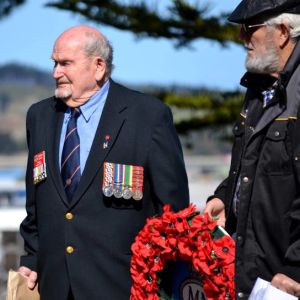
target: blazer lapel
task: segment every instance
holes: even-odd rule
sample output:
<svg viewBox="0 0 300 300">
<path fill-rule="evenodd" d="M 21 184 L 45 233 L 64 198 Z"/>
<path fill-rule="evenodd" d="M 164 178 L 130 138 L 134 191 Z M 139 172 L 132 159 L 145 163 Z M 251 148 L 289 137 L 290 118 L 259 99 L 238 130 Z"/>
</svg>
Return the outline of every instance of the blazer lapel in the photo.
<svg viewBox="0 0 300 300">
<path fill-rule="evenodd" d="M 63 185 L 60 172 L 59 161 L 59 147 L 61 130 L 64 117 L 64 113 L 66 108 L 62 102 L 53 100 L 53 113 L 50 114 L 50 118 L 48 124 L 52 124 L 47 132 L 47 149 L 46 153 L 47 165 L 47 170 L 63 202 L 67 205 L 69 205 L 68 201 Z"/>
<path fill-rule="evenodd" d="M 80 199 L 83 194 L 86 190 L 99 170 L 102 166 L 106 156 L 107 156 L 113 146 L 115 141 L 117 138 L 122 127 L 126 120 L 125 113 L 124 113 L 127 107 L 127 104 L 119 101 L 119 97 L 115 91 L 115 87 L 112 81 L 110 88 L 107 98 L 96 133 L 87 162 L 78 187 L 73 199 L 72 198 L 71 204 L 72 206 L 76 204 Z M 99 181 L 99 187 L 101 184 Z"/>
</svg>

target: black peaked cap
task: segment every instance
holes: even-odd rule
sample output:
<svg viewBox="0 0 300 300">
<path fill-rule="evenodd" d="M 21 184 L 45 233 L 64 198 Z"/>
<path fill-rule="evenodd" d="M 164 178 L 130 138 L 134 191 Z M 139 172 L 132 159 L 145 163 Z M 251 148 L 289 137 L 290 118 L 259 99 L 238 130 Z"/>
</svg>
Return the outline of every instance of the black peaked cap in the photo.
<svg viewBox="0 0 300 300">
<path fill-rule="evenodd" d="M 300 0 L 243 0 L 235 9 L 231 14 L 228 19 L 230 22 L 242 24 L 250 21 L 257 18 L 266 19 L 278 15 L 282 13 L 289 13 L 300 14 Z"/>
</svg>

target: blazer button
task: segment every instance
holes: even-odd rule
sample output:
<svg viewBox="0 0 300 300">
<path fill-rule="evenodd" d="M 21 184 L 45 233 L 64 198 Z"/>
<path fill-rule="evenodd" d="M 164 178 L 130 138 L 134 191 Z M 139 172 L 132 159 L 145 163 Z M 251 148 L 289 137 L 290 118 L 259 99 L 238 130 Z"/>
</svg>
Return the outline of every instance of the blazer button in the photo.
<svg viewBox="0 0 300 300">
<path fill-rule="evenodd" d="M 247 177 L 243 177 L 243 181 L 244 183 L 248 183 L 249 182 L 249 178 Z"/>
<path fill-rule="evenodd" d="M 72 246 L 68 246 L 66 249 L 66 251 L 68 254 L 72 254 L 74 252 L 74 248 Z"/>
<path fill-rule="evenodd" d="M 239 299 L 245 298 L 244 297 L 244 293 L 243 292 L 239 292 L 237 295 Z"/>
<path fill-rule="evenodd" d="M 243 241 L 243 238 L 240 234 L 238 237 L 237 235 L 237 241 L 240 245 Z"/>
<path fill-rule="evenodd" d="M 69 212 L 65 214 L 66 219 L 71 220 L 73 219 L 74 215 L 71 213 Z"/>
</svg>

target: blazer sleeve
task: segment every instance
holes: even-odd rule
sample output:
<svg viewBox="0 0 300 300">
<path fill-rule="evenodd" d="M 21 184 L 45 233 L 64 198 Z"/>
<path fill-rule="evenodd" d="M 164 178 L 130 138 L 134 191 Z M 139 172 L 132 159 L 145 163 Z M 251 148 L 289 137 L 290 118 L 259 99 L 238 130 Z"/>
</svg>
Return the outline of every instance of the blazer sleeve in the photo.
<svg viewBox="0 0 300 300">
<path fill-rule="evenodd" d="M 36 271 L 37 267 L 38 238 L 37 225 L 35 204 L 35 200 L 33 178 L 33 148 L 32 131 L 33 123 L 32 108 L 28 112 L 26 120 L 26 128 L 28 151 L 29 151 L 28 156 L 26 175 L 26 208 L 27 216 L 22 222 L 20 226 L 20 233 L 24 240 L 24 248 L 26 252 L 25 256 L 21 256 L 20 265 L 28 267 L 32 270 Z"/>
<path fill-rule="evenodd" d="M 177 211 L 188 206 L 189 202 L 189 197 L 188 182 L 181 145 L 177 134 L 173 124 L 173 119 L 171 111 L 169 107 L 163 105 L 163 108 L 157 115 L 151 139 L 148 156 L 151 189 L 155 197 L 161 205 L 170 204 L 173 210 Z"/>
</svg>

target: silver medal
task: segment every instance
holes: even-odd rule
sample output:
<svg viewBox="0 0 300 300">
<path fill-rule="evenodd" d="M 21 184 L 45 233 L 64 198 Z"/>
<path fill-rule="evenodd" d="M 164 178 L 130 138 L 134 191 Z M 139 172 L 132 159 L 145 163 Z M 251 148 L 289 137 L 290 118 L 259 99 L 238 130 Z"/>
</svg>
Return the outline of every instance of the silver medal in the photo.
<svg viewBox="0 0 300 300">
<path fill-rule="evenodd" d="M 108 185 L 110 186 L 105 186 L 103 190 L 103 194 L 107 197 L 111 197 L 113 194 L 113 190 L 112 186 Z"/>
<path fill-rule="evenodd" d="M 123 194 L 122 187 L 121 185 L 116 185 L 118 186 L 115 186 L 113 193 L 116 198 L 122 198 Z"/>
<path fill-rule="evenodd" d="M 132 193 L 130 189 L 127 187 L 126 187 L 123 192 L 123 198 L 127 200 L 131 198 L 132 197 Z"/>
</svg>

